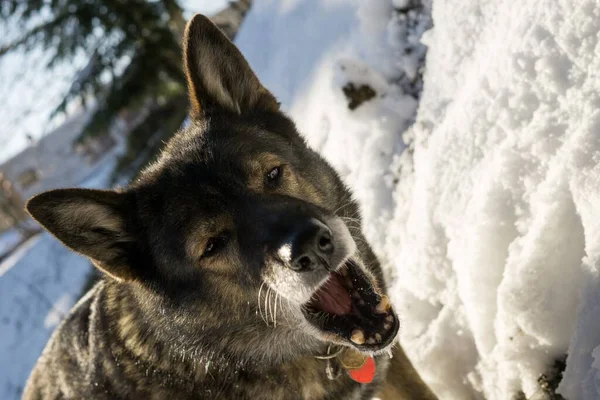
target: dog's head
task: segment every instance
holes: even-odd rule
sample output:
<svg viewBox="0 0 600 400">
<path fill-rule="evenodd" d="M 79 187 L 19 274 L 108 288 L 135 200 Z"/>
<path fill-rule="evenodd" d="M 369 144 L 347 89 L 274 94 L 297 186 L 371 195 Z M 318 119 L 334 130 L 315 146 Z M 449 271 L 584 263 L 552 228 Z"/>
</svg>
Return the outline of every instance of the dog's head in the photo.
<svg viewBox="0 0 600 400">
<path fill-rule="evenodd" d="M 382 350 L 391 343 L 398 329 L 398 321 L 383 291 L 383 282 L 364 260 L 372 255 L 361 234 L 357 206 L 333 169 L 304 143 L 291 120 L 282 113 L 273 95 L 263 87 L 237 48 L 205 17 L 197 15 L 188 25 L 184 42 L 184 63 L 189 85 L 192 123 L 169 142 L 158 160 L 141 173 L 140 177 L 123 191 L 63 189 L 43 193 L 31 199 L 26 207 L 31 215 L 68 247 L 90 258 L 96 266 L 116 281 L 153 293 L 175 309 L 173 325 L 185 320 L 195 326 L 219 326 L 221 335 L 233 335 L 233 331 L 265 329 L 292 329 L 320 342 L 332 342 L 371 352 Z"/>
</svg>

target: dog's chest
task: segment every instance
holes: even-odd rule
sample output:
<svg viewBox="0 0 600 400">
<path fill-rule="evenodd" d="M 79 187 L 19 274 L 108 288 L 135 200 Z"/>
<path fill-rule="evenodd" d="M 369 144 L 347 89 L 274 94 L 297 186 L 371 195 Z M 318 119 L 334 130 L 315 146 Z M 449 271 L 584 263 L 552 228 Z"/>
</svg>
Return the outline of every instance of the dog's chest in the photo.
<svg viewBox="0 0 600 400">
<path fill-rule="evenodd" d="M 217 396 L 224 398 L 249 399 L 300 399 L 304 400 L 331 399 L 361 399 L 365 387 L 353 381 L 345 374 L 332 381 L 326 377 L 324 361 L 312 359 L 306 362 L 284 366 L 268 371 L 252 373 L 241 369 L 231 372 L 218 374 L 208 374 L 205 378 L 201 390 L 206 398 Z"/>
<path fill-rule="evenodd" d="M 335 380 L 328 379 L 325 373 L 324 365 L 320 360 L 293 366 L 284 366 L 274 370 L 252 373 L 242 369 L 237 370 L 209 369 L 201 382 L 186 384 L 182 382 L 161 382 L 160 377 L 155 375 L 153 379 L 146 381 L 147 386 L 143 389 L 138 386 L 134 391 L 138 393 L 145 393 L 143 398 L 160 400 L 169 398 L 186 399 L 263 399 L 286 400 L 290 399 L 307 400 L 342 399 L 357 400 L 370 397 L 371 390 L 369 385 L 361 385 L 351 380 L 345 373 Z"/>
<path fill-rule="evenodd" d="M 236 399 L 243 400 L 247 399 L 300 400 L 313 400 L 340 399 L 357 400 L 370 397 L 363 397 L 364 391 L 355 383 L 342 381 L 334 382 L 321 380 L 310 382 L 302 380 L 282 379 L 280 377 L 264 376 L 252 382 L 242 379 L 219 379 L 199 385 L 192 389 L 181 387 L 166 386 L 158 382 L 153 382 L 143 389 L 139 387 L 130 394 L 129 398 L 140 398 L 156 400 L 173 399 L 189 400 L 196 399 Z"/>
</svg>

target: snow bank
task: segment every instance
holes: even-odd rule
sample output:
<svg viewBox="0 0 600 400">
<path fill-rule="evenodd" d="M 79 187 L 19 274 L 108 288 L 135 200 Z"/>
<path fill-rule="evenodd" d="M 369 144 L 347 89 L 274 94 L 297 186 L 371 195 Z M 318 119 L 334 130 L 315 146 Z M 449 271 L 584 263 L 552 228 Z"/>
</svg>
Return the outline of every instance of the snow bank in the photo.
<svg viewBox="0 0 600 400">
<path fill-rule="evenodd" d="M 414 362 L 441 398 L 471 398 L 510 399 L 522 391 L 526 398 L 544 398 L 542 373 L 549 377 L 568 353 L 566 373 L 558 391 L 569 399 L 598 399 L 600 395 L 600 286 L 598 271 L 600 252 L 600 110 L 600 76 L 600 4 L 596 1 L 523 1 L 517 6 L 511 1 L 453 0 L 433 3 L 434 29 L 425 35 L 429 49 L 424 91 L 416 123 L 411 132 L 414 158 L 398 157 L 404 168 L 394 195 L 396 206 L 384 250 L 397 271 L 395 296 L 404 319 L 402 342 Z"/>
</svg>

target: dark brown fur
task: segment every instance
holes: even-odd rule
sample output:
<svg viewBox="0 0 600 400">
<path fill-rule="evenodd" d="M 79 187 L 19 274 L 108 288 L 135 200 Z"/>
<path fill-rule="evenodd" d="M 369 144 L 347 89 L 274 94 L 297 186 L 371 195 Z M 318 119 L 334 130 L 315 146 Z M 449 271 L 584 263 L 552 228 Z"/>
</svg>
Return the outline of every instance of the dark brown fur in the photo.
<svg viewBox="0 0 600 400">
<path fill-rule="evenodd" d="M 363 385 L 354 382 L 344 373 L 336 380 L 327 379 L 324 362 L 313 357 L 325 353 L 330 342 L 304 330 L 282 301 L 273 313 L 273 301 L 259 297 L 265 262 L 264 244 L 276 242 L 288 227 L 305 218 L 325 218 L 333 214 L 349 224 L 362 261 L 383 291 L 385 284 L 379 263 L 360 232 L 358 208 L 335 172 L 322 158 L 308 148 L 290 120 L 280 112 L 275 98 L 261 85 L 238 50 L 205 17 L 197 15 L 186 28 L 184 63 L 189 81 L 193 123 L 174 137 L 157 162 L 144 171 L 140 178 L 123 191 L 64 189 L 44 193 L 30 200 L 27 211 L 68 247 L 90 258 L 107 275 L 78 304 L 54 334 L 30 377 L 23 398 L 29 399 L 369 399 L 383 383 L 389 363 L 388 355 L 376 355 L 377 373 L 373 384 Z M 418 399 L 433 398 L 400 349 L 396 351 L 403 366 L 393 374 L 403 389 L 386 388 L 386 395 Z M 205 257 L 209 239 L 223 235 L 228 240 L 216 256 Z M 282 180 L 273 188 L 264 178 L 266 172 L 282 164 Z M 259 308 L 268 303 L 271 320 L 259 314 Z"/>
</svg>

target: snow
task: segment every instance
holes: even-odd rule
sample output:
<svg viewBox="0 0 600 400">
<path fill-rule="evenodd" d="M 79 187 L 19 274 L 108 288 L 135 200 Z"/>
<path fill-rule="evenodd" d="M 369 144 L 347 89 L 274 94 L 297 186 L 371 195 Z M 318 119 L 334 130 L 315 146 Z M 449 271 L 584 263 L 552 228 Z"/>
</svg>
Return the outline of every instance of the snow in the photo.
<svg viewBox="0 0 600 400">
<path fill-rule="evenodd" d="M 402 342 L 414 362 L 441 398 L 473 398 L 508 399 L 522 391 L 528 399 L 541 394 L 538 378 L 568 353 L 567 368 L 558 392 L 570 399 L 597 399 L 600 395 L 599 375 L 593 357 L 600 340 L 598 333 L 598 276 L 599 238 L 595 212 L 599 205 L 598 186 L 600 153 L 598 99 L 599 80 L 595 71 L 599 65 L 598 20 L 600 5 L 592 1 L 570 2 L 528 1 L 515 8 L 510 2 L 463 0 L 433 3 L 434 29 L 425 35 L 429 49 L 424 89 L 417 120 L 410 133 L 414 147 L 413 166 L 403 175 L 394 194 L 397 205 L 388 232 L 386 254 L 397 269 L 396 296 L 405 321 Z"/>
<path fill-rule="evenodd" d="M 392 297 L 402 318 L 400 342 L 422 376 L 441 399 L 511 399 L 522 394 L 526 399 L 542 399 L 566 356 L 566 369 L 557 391 L 570 400 L 600 398 L 600 221 L 594 212 L 600 208 L 600 77 L 600 3 L 594 0 L 525 0 L 519 3 L 500 0 L 445 0 L 415 8 L 415 0 L 320 0 L 256 0 L 236 41 L 261 79 L 293 117 L 310 145 L 324 155 L 340 172 L 362 207 L 365 233 L 392 279 Z M 45 234 L 0 266 L 0 323 L 4 324 L 0 341 L 0 398 L 14 399 L 55 323 L 76 298 L 90 264 L 62 248 Z M 343 88 L 369 86 L 376 95 L 350 110 Z M 426 49 L 420 41 L 428 46 L 424 80 L 419 79 Z"/>
</svg>

